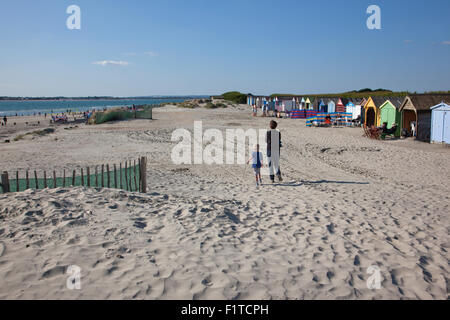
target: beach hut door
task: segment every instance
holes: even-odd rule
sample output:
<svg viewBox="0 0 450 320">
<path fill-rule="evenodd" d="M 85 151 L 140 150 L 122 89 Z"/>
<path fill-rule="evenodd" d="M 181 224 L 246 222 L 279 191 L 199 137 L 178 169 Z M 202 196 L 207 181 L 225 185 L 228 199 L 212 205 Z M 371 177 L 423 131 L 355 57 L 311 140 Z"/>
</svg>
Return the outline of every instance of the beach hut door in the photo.
<svg viewBox="0 0 450 320">
<path fill-rule="evenodd" d="M 445 113 L 444 111 L 444 117 L 443 115 L 444 121 L 443 120 L 444 125 L 443 136 L 443 141 L 448 144 L 450 144 L 450 111 L 446 111 Z"/>
<path fill-rule="evenodd" d="M 433 136 L 433 140 L 436 142 L 443 142 L 444 129 L 445 117 L 445 112 L 437 111 L 435 111 L 435 115 L 433 118 Z"/>
</svg>

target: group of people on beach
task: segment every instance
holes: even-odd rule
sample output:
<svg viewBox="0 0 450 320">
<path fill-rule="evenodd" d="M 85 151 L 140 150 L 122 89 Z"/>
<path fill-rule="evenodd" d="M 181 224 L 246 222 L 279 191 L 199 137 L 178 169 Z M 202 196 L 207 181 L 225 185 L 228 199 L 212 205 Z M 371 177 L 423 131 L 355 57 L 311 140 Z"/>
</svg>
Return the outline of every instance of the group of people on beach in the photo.
<svg viewBox="0 0 450 320">
<path fill-rule="evenodd" d="M 269 115 L 269 107 L 265 105 L 263 105 L 261 109 L 262 109 L 262 116 L 264 117 L 268 117 Z M 254 104 L 252 112 L 254 117 L 256 117 L 258 113 L 258 107 L 255 105 Z"/>
<path fill-rule="evenodd" d="M 272 120 L 270 123 L 270 130 L 268 130 L 266 134 L 267 152 L 268 164 L 270 175 L 270 179 L 272 183 L 275 183 L 275 174 L 278 178 L 278 182 L 282 182 L 283 180 L 281 175 L 281 171 L 279 163 L 280 157 L 280 153 L 282 145 L 281 140 L 281 132 L 277 129 L 278 123 Z M 261 169 L 264 165 L 263 164 L 263 155 L 260 151 L 260 145 L 258 144 L 254 146 L 254 149 L 251 156 L 248 160 L 246 164 L 252 163 L 252 167 L 255 173 L 256 185 L 258 188 L 262 184 Z"/>
<path fill-rule="evenodd" d="M 389 130 L 388 128 L 388 124 L 389 123 L 385 122 L 381 125 L 383 126 L 376 127 L 374 126 L 368 129 L 372 135 L 394 135 L 397 130 L 397 125 L 395 122 Z"/>
</svg>

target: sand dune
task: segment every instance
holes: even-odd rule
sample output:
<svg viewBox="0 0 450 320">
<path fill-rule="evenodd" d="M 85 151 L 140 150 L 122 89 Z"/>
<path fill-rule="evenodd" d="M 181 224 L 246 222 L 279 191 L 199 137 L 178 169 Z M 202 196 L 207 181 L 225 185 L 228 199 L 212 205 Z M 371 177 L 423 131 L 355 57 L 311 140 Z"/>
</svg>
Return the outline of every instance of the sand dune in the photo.
<svg viewBox="0 0 450 320">
<path fill-rule="evenodd" d="M 182 127 L 192 130 L 193 120 L 203 120 L 204 128 L 266 128 L 268 119 L 251 117 L 245 109 L 207 110 L 184 110 L 167 107 L 155 111 L 155 121 L 135 121 L 66 130 L 60 127 L 54 135 L 0 146 L 2 170 L 33 168 L 49 170 L 116 162 L 139 156 L 149 157 L 148 180 L 150 189 L 147 194 L 129 193 L 121 190 L 76 188 L 30 191 L 0 196 L 0 299 L 447 299 L 449 294 L 450 207 L 450 149 L 407 140 L 379 142 L 363 138 L 361 129 L 341 128 L 332 129 L 306 128 L 302 120 L 280 120 L 280 128 L 284 137 L 281 163 L 285 182 L 269 186 L 267 177 L 263 177 L 264 185 L 258 189 L 254 186 L 251 170 L 238 165 L 173 165 L 170 160 L 172 130 Z M 70 290 L 66 288 L 67 267 L 74 264 L 81 268 L 81 290 Z M 380 290 L 367 289 L 369 266 L 379 266 L 382 281 Z"/>
</svg>

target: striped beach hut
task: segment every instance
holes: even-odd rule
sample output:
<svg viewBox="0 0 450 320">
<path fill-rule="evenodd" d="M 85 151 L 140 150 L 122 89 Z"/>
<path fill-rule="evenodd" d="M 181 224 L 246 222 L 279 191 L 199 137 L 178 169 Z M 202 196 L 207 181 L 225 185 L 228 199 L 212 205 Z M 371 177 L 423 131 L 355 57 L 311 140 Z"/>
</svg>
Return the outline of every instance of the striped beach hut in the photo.
<svg viewBox="0 0 450 320">
<path fill-rule="evenodd" d="M 349 100 L 344 98 L 339 98 L 337 101 L 336 105 L 336 109 L 335 112 L 342 113 L 346 113 L 346 105 L 347 105 Z"/>
<path fill-rule="evenodd" d="M 255 105 L 255 98 L 252 94 L 248 94 L 247 97 L 247 105 L 251 106 Z"/>
</svg>

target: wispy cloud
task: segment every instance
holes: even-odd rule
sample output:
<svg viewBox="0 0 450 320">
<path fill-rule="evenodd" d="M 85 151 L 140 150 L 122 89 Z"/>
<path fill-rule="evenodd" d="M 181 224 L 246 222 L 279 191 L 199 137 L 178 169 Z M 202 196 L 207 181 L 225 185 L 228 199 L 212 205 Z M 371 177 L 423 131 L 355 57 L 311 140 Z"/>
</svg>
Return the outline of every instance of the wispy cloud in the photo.
<svg viewBox="0 0 450 320">
<path fill-rule="evenodd" d="M 450 45 L 450 41 L 443 41 L 442 44 L 445 45 Z"/>
<path fill-rule="evenodd" d="M 152 51 L 146 51 L 148 52 L 144 52 L 144 54 L 152 57 L 158 56 L 158 54 L 156 52 Z"/>
<path fill-rule="evenodd" d="M 104 67 L 109 66 L 128 66 L 130 62 L 122 61 L 104 60 L 102 61 L 93 62 L 93 64 L 98 65 L 100 65 Z"/>
</svg>

